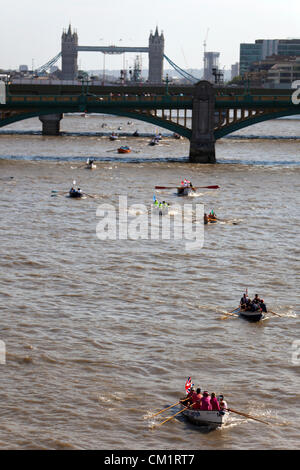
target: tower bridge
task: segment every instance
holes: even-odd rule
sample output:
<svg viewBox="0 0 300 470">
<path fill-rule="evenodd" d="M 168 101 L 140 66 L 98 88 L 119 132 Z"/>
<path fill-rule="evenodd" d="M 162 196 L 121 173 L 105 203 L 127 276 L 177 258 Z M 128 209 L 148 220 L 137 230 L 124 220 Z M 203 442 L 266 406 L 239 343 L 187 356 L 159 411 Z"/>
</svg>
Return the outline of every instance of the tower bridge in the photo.
<svg viewBox="0 0 300 470">
<path fill-rule="evenodd" d="M 154 33 L 150 33 L 148 47 L 105 46 L 82 46 L 78 45 L 78 36 L 76 32 L 72 32 L 71 26 L 70 24 L 68 30 L 63 32 L 61 39 L 61 49 L 62 71 L 62 79 L 67 80 L 76 80 L 78 73 L 78 67 L 77 62 L 78 56 L 78 52 L 100 52 L 104 54 L 122 54 L 126 52 L 143 53 L 147 53 L 149 58 L 149 69 L 148 82 L 154 84 L 161 84 L 163 80 L 164 40 L 164 36 L 163 33 L 159 34 L 157 26 Z"/>
</svg>

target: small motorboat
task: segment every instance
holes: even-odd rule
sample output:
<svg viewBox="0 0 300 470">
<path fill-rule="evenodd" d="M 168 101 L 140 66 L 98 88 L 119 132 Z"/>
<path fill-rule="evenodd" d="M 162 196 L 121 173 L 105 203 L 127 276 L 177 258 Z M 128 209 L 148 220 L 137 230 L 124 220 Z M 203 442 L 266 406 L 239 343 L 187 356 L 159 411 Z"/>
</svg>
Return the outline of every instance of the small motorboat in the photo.
<svg viewBox="0 0 300 470">
<path fill-rule="evenodd" d="M 130 147 L 126 146 L 120 146 L 122 147 L 118 148 L 118 153 L 123 154 L 130 153 L 131 151 Z"/>
<path fill-rule="evenodd" d="M 239 307 L 232 312 L 232 313 L 237 315 L 247 320 L 252 322 L 256 322 L 262 320 L 264 317 L 265 316 L 261 308 L 258 308 L 258 310 L 247 310 L 243 309 L 240 307 Z"/>
<path fill-rule="evenodd" d="M 177 133 L 174 133 L 173 136 L 173 138 L 178 139 L 182 139 L 182 136 Z"/>
<path fill-rule="evenodd" d="M 225 424 L 228 419 L 229 415 L 229 411 L 224 411 L 210 410 L 212 411 L 204 410 L 194 410 L 187 408 L 183 404 L 181 409 L 186 408 L 183 412 L 181 413 L 191 422 L 199 426 L 208 426 L 214 428 L 220 427 Z"/>
<path fill-rule="evenodd" d="M 112 133 L 109 138 L 111 141 L 114 141 L 118 139 L 118 135 L 117 135 L 114 133 Z"/>
<path fill-rule="evenodd" d="M 155 138 L 151 140 L 149 144 L 151 146 L 158 145 L 159 144 L 159 140 Z"/>
</svg>

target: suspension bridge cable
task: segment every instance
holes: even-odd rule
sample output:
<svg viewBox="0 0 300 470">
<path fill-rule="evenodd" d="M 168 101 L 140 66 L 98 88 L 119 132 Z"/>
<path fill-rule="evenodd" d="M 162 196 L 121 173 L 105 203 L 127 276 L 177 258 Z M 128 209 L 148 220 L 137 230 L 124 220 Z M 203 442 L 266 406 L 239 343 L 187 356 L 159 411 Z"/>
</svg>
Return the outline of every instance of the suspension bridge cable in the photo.
<svg viewBox="0 0 300 470">
<path fill-rule="evenodd" d="M 55 57 L 51 59 L 45 64 L 41 66 L 36 69 L 36 73 L 41 73 L 45 71 L 55 64 L 59 59 L 61 56 L 61 50 Z"/>
<path fill-rule="evenodd" d="M 170 59 L 164 54 L 164 57 L 168 62 L 178 73 L 189 81 L 193 83 L 198 82 L 199 80 L 199 78 L 197 78 L 182 69 L 177 65 Z"/>
</svg>

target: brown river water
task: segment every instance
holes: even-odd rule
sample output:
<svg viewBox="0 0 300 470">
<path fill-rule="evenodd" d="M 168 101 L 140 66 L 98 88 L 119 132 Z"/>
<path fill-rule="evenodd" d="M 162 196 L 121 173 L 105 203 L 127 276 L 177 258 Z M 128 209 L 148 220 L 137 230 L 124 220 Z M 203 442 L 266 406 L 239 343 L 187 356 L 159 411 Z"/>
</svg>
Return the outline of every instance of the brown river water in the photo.
<svg viewBox="0 0 300 470">
<path fill-rule="evenodd" d="M 1 191 L 0 260 L 1 340 L 6 349 L 5 362 L 2 354 L 0 398 L 1 412 L 0 449 L 129 449 L 140 450 L 163 449 L 295 449 L 299 447 L 299 394 L 300 349 L 299 326 L 299 221 L 300 120 L 276 120 L 251 127 L 216 143 L 217 165 L 191 165 L 187 160 L 189 145 L 187 140 L 175 140 L 162 129 L 163 138 L 159 146 L 149 147 L 150 136 L 158 130 L 151 126 L 118 117 L 98 116 L 66 116 L 61 123 L 62 136 L 42 137 L 39 119 L 28 120 L 0 129 L 0 185 Z M 105 203 L 118 207 L 119 195 L 128 197 L 128 205 L 143 204 L 150 208 L 155 185 L 176 186 L 183 178 L 189 178 L 195 186 L 220 185 L 218 190 L 200 189 L 194 198 L 177 198 L 174 189 L 156 191 L 156 196 L 172 204 L 203 203 L 206 211 L 214 210 L 220 218 L 219 224 L 204 226 L 204 246 L 195 250 L 187 250 L 182 239 L 130 239 L 100 240 L 96 235 L 98 206 Z M 231 413 L 227 424 L 219 430 L 201 429 L 190 424 L 180 415 L 161 426 L 156 425 L 181 409 L 177 405 L 152 419 L 152 414 L 175 403 L 185 394 L 184 385 L 190 375 L 196 387 L 224 394 L 229 407 L 266 421 L 268 425 Z M 263 297 L 271 313 L 262 321 L 255 323 L 224 315 L 236 307 L 246 287 L 251 297 L 256 293 Z M 80 200 L 64 197 L 74 181 L 90 196 Z M 87 157 L 96 158 L 97 169 L 91 171 L 83 168 Z M 119 145 L 129 145 L 133 150 L 128 156 L 117 155 Z M 112 130 L 124 134 L 118 142 L 109 141 L 108 136 Z M 137 129 L 142 137 L 130 136 Z"/>
</svg>

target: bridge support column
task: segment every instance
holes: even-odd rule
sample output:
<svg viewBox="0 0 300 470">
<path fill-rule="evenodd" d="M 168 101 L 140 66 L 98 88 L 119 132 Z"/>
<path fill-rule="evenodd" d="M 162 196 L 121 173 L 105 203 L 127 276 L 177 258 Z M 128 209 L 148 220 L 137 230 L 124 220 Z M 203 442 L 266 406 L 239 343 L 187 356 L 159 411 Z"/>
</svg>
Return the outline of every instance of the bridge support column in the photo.
<svg viewBox="0 0 300 470">
<path fill-rule="evenodd" d="M 45 135 L 59 135 L 60 131 L 60 121 L 64 115 L 60 114 L 48 114 L 50 115 L 45 115 L 39 116 L 39 118 L 42 123 L 42 134 Z"/>
<path fill-rule="evenodd" d="M 193 99 L 192 124 L 192 136 L 190 142 L 190 152 L 189 157 L 191 162 L 196 163 L 215 163 L 215 140 L 214 136 L 215 112 L 215 91 L 213 85 L 207 81 L 199 81 L 196 85 Z"/>
</svg>

